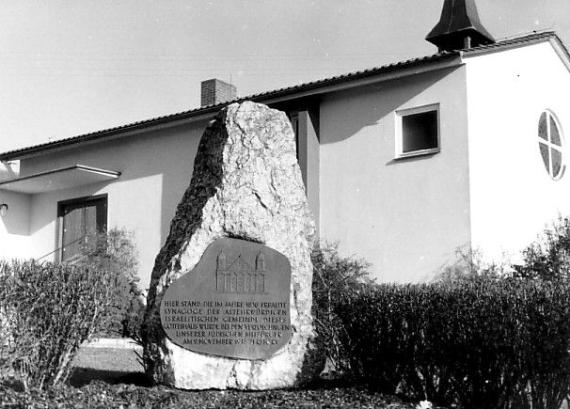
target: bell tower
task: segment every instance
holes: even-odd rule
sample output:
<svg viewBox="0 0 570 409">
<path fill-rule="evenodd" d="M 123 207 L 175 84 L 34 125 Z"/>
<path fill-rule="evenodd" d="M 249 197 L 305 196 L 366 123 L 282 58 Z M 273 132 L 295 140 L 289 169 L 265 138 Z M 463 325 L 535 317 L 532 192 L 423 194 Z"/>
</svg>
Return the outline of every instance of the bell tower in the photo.
<svg viewBox="0 0 570 409">
<path fill-rule="evenodd" d="M 439 21 L 425 39 L 438 47 L 439 51 L 449 51 L 470 48 L 493 43 L 496 42 L 491 35 L 483 26 L 480 21 L 476 7 L 475 0 L 444 0 L 443 10 Z"/>
</svg>

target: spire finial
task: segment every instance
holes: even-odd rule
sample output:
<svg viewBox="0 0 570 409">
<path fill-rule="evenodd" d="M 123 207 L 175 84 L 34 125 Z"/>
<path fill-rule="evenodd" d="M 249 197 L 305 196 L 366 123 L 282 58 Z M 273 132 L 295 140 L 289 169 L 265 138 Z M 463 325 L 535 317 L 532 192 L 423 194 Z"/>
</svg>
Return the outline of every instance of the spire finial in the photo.
<svg viewBox="0 0 570 409">
<path fill-rule="evenodd" d="M 426 40 L 437 46 L 440 51 L 448 51 L 476 47 L 481 45 L 490 44 L 496 42 L 493 38 L 480 22 L 475 2 L 475 0 L 444 0 L 444 3 L 441 15 L 440 20 L 427 36 Z"/>
<path fill-rule="evenodd" d="M 220 250 L 217 257 L 217 268 L 219 271 L 224 270 L 226 269 L 227 265 L 227 261 L 225 253 L 224 254 L 223 250 Z"/>
</svg>

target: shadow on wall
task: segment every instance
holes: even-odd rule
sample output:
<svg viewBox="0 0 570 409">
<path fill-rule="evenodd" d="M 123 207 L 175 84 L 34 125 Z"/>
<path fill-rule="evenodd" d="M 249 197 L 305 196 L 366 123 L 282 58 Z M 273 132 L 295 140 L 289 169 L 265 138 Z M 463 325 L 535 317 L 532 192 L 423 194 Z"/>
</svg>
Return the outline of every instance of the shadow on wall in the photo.
<svg viewBox="0 0 570 409">
<path fill-rule="evenodd" d="M 47 193 L 32 195 L 30 199 L 30 208 L 27 213 L 35 216 L 30 220 L 29 229 L 29 234 L 33 235 L 49 224 L 57 220 L 58 212 L 58 202 L 70 199 L 85 197 L 89 197 L 100 193 L 103 188 L 113 182 L 103 182 L 84 186 L 80 188 L 76 188 L 56 191 Z"/>
<path fill-rule="evenodd" d="M 139 180 L 152 176 L 160 175 L 163 185 L 160 199 L 154 196 L 152 200 L 158 199 L 160 204 L 160 224 L 161 244 L 165 241 L 176 206 L 189 185 L 192 174 L 193 162 L 199 139 L 208 122 L 203 122 L 146 132 L 129 137 L 108 141 L 103 145 L 92 145 L 80 150 L 71 150 L 32 159 L 33 163 L 24 164 L 28 173 L 79 164 L 118 171 L 122 174 L 116 182 L 105 182 L 75 188 L 28 196 L 29 202 L 27 213 L 28 218 L 32 215 L 28 229 L 23 234 L 35 234 L 57 218 L 57 202 L 104 193 L 108 185 Z M 133 201 L 131 205 L 132 211 L 145 213 L 144 203 Z M 10 228 L 14 231 L 21 223 L 11 221 Z M 124 188 L 125 196 L 130 197 L 128 182 Z M 148 195 L 155 195 L 159 193 L 148 189 Z M 117 197 L 109 197 L 110 202 Z"/>
<path fill-rule="evenodd" d="M 377 126 L 382 119 L 399 109 L 407 102 L 423 92 L 447 76 L 459 69 L 457 66 L 432 72 L 411 76 L 398 80 L 384 82 L 343 92 L 326 98 L 324 102 L 329 109 L 326 113 L 326 117 L 321 117 L 321 144 L 331 144 L 343 141 L 356 134 L 364 128 L 371 126 Z M 333 120 L 326 123 L 327 118 Z M 343 103 L 337 102 L 343 99 Z"/>
<path fill-rule="evenodd" d="M 194 125 L 191 132 L 185 130 L 185 136 L 179 148 L 163 153 L 165 154 L 164 161 L 169 161 L 170 165 L 163 169 L 161 208 L 160 230 L 161 238 L 161 247 L 165 244 L 170 231 L 171 222 L 176 212 L 176 210 L 190 184 L 194 169 L 194 161 L 197 154 L 199 144 L 203 134 L 208 124 L 207 120 Z"/>
<path fill-rule="evenodd" d="M 8 234 L 12 235 L 29 236 L 29 222 L 23 223 L 10 216 L 8 213 L 5 217 L 0 217 L 0 222 L 5 228 Z"/>
<path fill-rule="evenodd" d="M 28 236 L 30 233 L 30 196 L 23 194 L 5 191 L 0 191 L 0 204 L 7 204 L 8 206 L 5 216 L 0 216 L 0 224 L 3 225 L 7 233 L 13 235 Z"/>
</svg>

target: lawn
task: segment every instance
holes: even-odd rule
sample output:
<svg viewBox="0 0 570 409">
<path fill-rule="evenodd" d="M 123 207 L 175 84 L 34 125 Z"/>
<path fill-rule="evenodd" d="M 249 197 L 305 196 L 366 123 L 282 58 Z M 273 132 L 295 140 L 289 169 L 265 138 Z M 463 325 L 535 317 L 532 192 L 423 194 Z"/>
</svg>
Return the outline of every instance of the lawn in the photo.
<svg viewBox="0 0 570 409">
<path fill-rule="evenodd" d="M 139 384 L 144 383 L 144 371 L 135 350 L 130 348 L 103 348 L 83 347 L 74 361 L 74 368 L 71 374 L 69 382 L 72 386 L 80 387 L 94 380 L 101 380 L 111 384 L 124 382 L 135 383 Z"/>
<path fill-rule="evenodd" d="M 124 409 L 147 408 L 191 408 L 264 408 L 268 409 L 277 408 L 339 408 L 411 409 L 416 405 L 357 386 L 344 386 L 328 381 L 322 381 L 309 388 L 297 390 L 278 390 L 258 392 L 224 391 L 181 391 L 160 386 L 150 387 L 144 385 L 144 375 L 135 350 L 128 348 L 101 348 L 83 347 L 74 362 L 74 367 L 69 385 L 46 393 L 34 392 L 28 394 L 6 387 L 0 389 L 0 404 L 2 408 L 18 409 L 55 408 L 59 409 L 84 408 L 119 408 Z"/>
<path fill-rule="evenodd" d="M 235 409 L 264 408 L 268 409 L 279 408 L 295 409 L 300 408 L 324 408 L 339 409 L 343 408 L 408 409 L 414 408 L 413 404 L 406 404 L 393 397 L 388 397 L 355 387 L 337 388 L 328 388 L 324 387 L 299 390 L 279 390 L 260 392 L 218 391 L 207 391 L 195 392 L 174 390 L 162 387 L 145 387 L 126 384 L 110 385 L 99 380 L 79 388 L 65 387 L 46 393 L 36 393 L 26 394 L 5 389 L 0 391 L 0 400 L 2 408 L 18 409 L 55 408 L 61 409 L 82 408 L 121 408 L 125 409 L 146 408 L 176 409 L 181 408 L 228 408 Z"/>
</svg>

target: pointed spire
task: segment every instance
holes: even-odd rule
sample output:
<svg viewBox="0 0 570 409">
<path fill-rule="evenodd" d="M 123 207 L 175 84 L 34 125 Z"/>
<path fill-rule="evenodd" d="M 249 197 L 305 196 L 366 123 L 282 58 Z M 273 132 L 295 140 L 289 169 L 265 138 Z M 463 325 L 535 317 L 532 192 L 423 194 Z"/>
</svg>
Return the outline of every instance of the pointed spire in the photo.
<svg viewBox="0 0 570 409">
<path fill-rule="evenodd" d="M 225 270 L 227 266 L 227 262 L 225 253 L 223 251 L 221 249 L 217 257 L 217 270 L 220 271 Z"/>
<path fill-rule="evenodd" d="M 426 40 L 437 46 L 440 51 L 448 51 L 476 47 L 481 45 L 490 44 L 496 42 L 493 38 L 480 22 L 475 2 L 475 0 L 444 0 L 443 9 L 441 15 L 440 20 L 427 36 Z"/>
<path fill-rule="evenodd" d="M 266 269 L 265 257 L 264 256 L 262 252 L 261 252 L 257 255 L 256 262 L 256 270 L 259 271 L 265 271 Z"/>
</svg>

